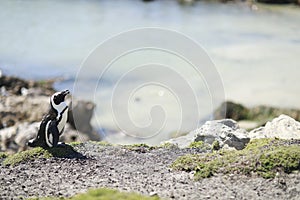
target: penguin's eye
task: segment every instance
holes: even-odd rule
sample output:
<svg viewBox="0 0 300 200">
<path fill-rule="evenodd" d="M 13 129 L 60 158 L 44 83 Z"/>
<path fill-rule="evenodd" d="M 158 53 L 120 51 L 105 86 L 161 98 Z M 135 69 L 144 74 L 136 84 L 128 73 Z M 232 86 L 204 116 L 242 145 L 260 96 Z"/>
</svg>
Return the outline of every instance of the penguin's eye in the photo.
<svg viewBox="0 0 300 200">
<path fill-rule="evenodd" d="M 53 100 L 56 105 L 60 104 L 60 100 L 59 100 L 58 96 L 54 96 Z"/>
</svg>

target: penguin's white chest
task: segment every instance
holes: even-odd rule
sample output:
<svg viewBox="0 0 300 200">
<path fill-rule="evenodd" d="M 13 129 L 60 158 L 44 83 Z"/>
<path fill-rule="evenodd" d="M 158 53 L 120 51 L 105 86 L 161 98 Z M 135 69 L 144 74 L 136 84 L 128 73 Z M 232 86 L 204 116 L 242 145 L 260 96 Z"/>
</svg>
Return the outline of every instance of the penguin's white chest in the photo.
<svg viewBox="0 0 300 200">
<path fill-rule="evenodd" d="M 62 113 L 62 117 L 60 121 L 57 126 L 60 134 L 61 132 L 62 134 L 62 131 L 64 128 L 67 121 L 68 113 L 68 108 Z"/>
</svg>

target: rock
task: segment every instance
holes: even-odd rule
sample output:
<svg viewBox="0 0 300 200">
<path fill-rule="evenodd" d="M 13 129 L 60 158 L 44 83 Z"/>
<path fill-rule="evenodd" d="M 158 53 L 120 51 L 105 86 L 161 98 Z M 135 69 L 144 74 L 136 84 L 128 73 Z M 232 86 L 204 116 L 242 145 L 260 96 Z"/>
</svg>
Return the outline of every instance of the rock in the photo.
<svg viewBox="0 0 300 200">
<path fill-rule="evenodd" d="M 21 79 L 16 77 L 3 75 L 1 76 L 0 77 L 0 87 L 5 89 L 8 93 L 8 94 L 13 95 L 24 95 L 24 91 L 27 89 L 32 88 L 42 88 L 41 93 L 42 91 L 42 95 L 49 96 L 53 93 L 55 92 L 55 91 L 52 86 L 55 80 L 38 81 L 26 80 Z M 23 94 L 22 93 L 23 90 Z"/>
<path fill-rule="evenodd" d="M 37 122 L 29 124 L 30 123 L 26 122 L 21 124 L 20 124 L 16 126 L 16 136 L 14 140 L 15 142 L 18 146 L 18 151 L 26 150 L 27 148 L 27 144 L 29 140 L 35 138 L 39 129 L 40 123 L 41 122 Z"/>
<path fill-rule="evenodd" d="M 200 128 L 195 130 L 184 136 L 166 141 L 169 143 L 178 145 L 181 148 L 185 148 L 189 146 L 193 142 L 202 141 L 211 145 L 216 141 L 218 141 L 221 149 L 225 144 L 227 148 L 229 147 L 233 147 L 238 150 L 243 149 L 250 139 L 247 137 L 247 133 L 245 129 L 240 129 L 238 125 L 234 120 L 228 119 L 221 120 L 208 121 Z"/>
<path fill-rule="evenodd" d="M 32 97 L 26 96 L 5 96 L 1 98 L 0 103 L 0 128 L 3 128 L 12 126 L 18 123 L 27 122 L 34 122 L 41 121 L 42 117 L 48 112 L 49 106 L 49 97 L 45 96 L 36 96 Z"/>
<path fill-rule="evenodd" d="M 257 106 L 250 109 L 249 118 L 251 120 L 260 121 L 265 123 L 270 120 L 274 118 L 280 116 L 278 115 L 284 114 L 289 116 L 299 121 L 300 119 L 300 110 L 294 109 L 282 108 L 278 108 L 267 106 Z"/>
<path fill-rule="evenodd" d="M 222 103 L 220 107 L 216 109 L 214 113 L 215 119 L 219 119 L 228 118 L 238 121 L 244 121 L 240 123 L 240 127 L 244 128 L 248 130 L 256 128 L 263 125 L 268 121 L 282 114 L 284 114 L 288 115 L 297 120 L 300 121 L 300 110 L 295 109 L 281 108 L 277 108 L 269 106 L 256 106 L 251 108 L 247 108 L 241 104 L 236 103 L 228 101 L 223 103 Z"/>
<path fill-rule="evenodd" d="M 10 142 L 12 142 L 17 133 L 17 128 L 13 126 L 14 127 L 11 127 L 3 129 L 0 130 L 1 149 L 1 151 L 6 151 L 9 147 Z"/>
<path fill-rule="evenodd" d="M 225 101 L 227 102 L 223 102 L 220 107 L 215 110 L 214 115 L 215 119 L 232 119 L 237 121 L 242 120 L 248 119 L 249 109 L 244 106 L 241 104 L 236 103 L 229 101 Z"/>
<path fill-rule="evenodd" d="M 195 0 L 177 0 L 180 4 L 185 5 L 191 5 L 195 3 Z"/>
<path fill-rule="evenodd" d="M 87 134 L 91 141 L 92 140 L 96 140 L 96 141 L 101 139 L 99 134 L 94 130 L 91 124 L 91 120 L 93 116 L 95 105 L 94 103 L 89 101 L 75 100 L 74 101 L 74 97 L 72 103 L 70 106 L 68 118 L 68 121 L 74 129 Z"/>
<path fill-rule="evenodd" d="M 194 141 L 203 141 L 206 143 L 212 144 L 215 142 L 213 141 L 218 141 L 221 148 L 226 144 L 230 147 L 233 147 L 239 150 L 244 148 L 247 143 L 251 140 L 247 137 L 247 133 L 245 129 L 240 129 L 236 121 L 235 121 L 231 119 L 224 119 L 222 120 L 208 121 L 200 128 L 192 132 L 196 136 Z"/>
<path fill-rule="evenodd" d="M 298 0 L 258 0 L 256 1 L 260 3 L 273 4 L 295 4 L 299 3 Z"/>
<path fill-rule="evenodd" d="M 286 115 L 280 115 L 279 117 L 275 118 L 270 122 L 267 122 L 265 126 L 264 127 L 260 127 L 250 132 L 248 135 L 251 139 L 256 138 L 270 138 L 291 139 L 300 139 L 300 122 L 299 122 L 292 118 Z"/>
<path fill-rule="evenodd" d="M 14 77 L 2 75 L 0 78 L 0 90 L 1 94 L 0 105 L 0 125 L 1 133 L 0 137 L 1 141 L 1 149 L 5 150 L 8 148 L 13 150 L 13 151 L 25 149 L 28 140 L 34 138 L 38 131 L 39 125 L 44 115 L 48 112 L 50 107 L 49 102 L 49 98 L 55 91 L 52 86 L 54 80 L 38 81 L 29 81 Z M 101 140 L 100 136 L 93 128 L 90 122 L 92 118 L 95 106 L 92 102 L 86 101 L 80 101 L 73 98 L 73 107 L 71 104 L 68 115 L 70 126 L 67 126 L 65 132 L 70 134 L 64 134 L 62 138 L 63 142 L 68 142 L 77 141 L 81 142 L 89 140 Z M 78 131 L 74 130 L 76 127 Z"/>
<path fill-rule="evenodd" d="M 76 142 L 84 142 L 90 140 L 88 134 L 80 132 L 80 131 L 73 129 L 73 128 L 70 124 L 66 124 L 64 132 L 62 136 L 60 137 L 60 141 L 67 143 Z"/>
</svg>

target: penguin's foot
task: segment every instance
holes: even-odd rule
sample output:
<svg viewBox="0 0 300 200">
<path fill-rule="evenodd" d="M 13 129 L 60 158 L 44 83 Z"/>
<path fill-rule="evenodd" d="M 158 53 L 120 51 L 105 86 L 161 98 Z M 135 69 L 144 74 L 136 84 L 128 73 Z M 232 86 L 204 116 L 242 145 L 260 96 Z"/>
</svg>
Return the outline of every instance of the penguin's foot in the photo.
<svg viewBox="0 0 300 200">
<path fill-rule="evenodd" d="M 48 147 L 44 144 L 46 143 L 44 143 L 39 140 L 35 138 L 36 139 L 33 139 L 29 140 L 27 144 L 29 147 L 34 147 L 32 148 L 36 147 L 40 147 L 44 148 Z"/>
<path fill-rule="evenodd" d="M 38 145 L 37 146 L 37 141 L 38 140 L 32 139 L 28 141 L 27 146 L 32 147 L 37 147 Z"/>
<path fill-rule="evenodd" d="M 67 145 L 63 142 L 58 142 L 57 147 L 65 147 Z"/>
</svg>

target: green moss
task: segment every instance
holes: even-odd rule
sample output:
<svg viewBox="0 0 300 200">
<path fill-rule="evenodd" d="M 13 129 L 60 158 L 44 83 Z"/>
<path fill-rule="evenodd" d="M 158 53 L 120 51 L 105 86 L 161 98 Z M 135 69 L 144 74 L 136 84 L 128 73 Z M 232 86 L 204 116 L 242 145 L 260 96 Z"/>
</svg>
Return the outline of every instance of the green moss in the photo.
<svg viewBox="0 0 300 200">
<path fill-rule="evenodd" d="M 92 143 L 102 146 L 106 146 L 104 147 L 108 146 L 112 146 L 114 145 L 106 141 L 92 141 Z"/>
<path fill-rule="evenodd" d="M 75 141 L 75 142 L 68 143 L 70 146 L 75 147 L 80 145 L 84 143 L 80 142 Z"/>
<path fill-rule="evenodd" d="M 280 169 L 288 174 L 294 170 L 300 170 L 300 146 L 298 145 L 296 140 L 291 141 L 274 139 L 257 139 L 250 142 L 245 149 L 239 151 L 221 150 L 221 151 L 204 154 L 193 154 L 182 156 L 175 160 L 171 166 L 174 169 L 188 171 L 196 171 L 195 178 L 197 179 L 210 177 L 217 173 L 234 173 L 250 175 L 252 171 L 265 178 L 273 178 L 279 168 Z"/>
<path fill-rule="evenodd" d="M 75 196 L 70 198 L 72 200 L 111 200 L 125 199 L 136 200 L 157 200 L 160 198 L 158 197 L 149 197 L 134 193 L 130 193 L 120 192 L 117 190 L 102 188 L 103 189 L 99 189 L 89 190 L 87 193 L 83 194 L 79 194 Z"/>
<path fill-rule="evenodd" d="M 167 142 L 164 143 L 158 146 L 160 148 L 172 149 L 173 148 L 177 148 L 179 147 L 175 144 Z"/>
<path fill-rule="evenodd" d="M 212 144 L 212 150 L 219 150 L 220 148 L 220 146 L 219 141 L 215 140 Z"/>
<path fill-rule="evenodd" d="M 5 152 L 0 152 L 0 159 L 2 159 L 8 157 L 8 154 Z"/>
<path fill-rule="evenodd" d="M 202 141 L 198 141 L 196 142 L 192 142 L 189 146 L 189 148 L 202 148 L 204 146 L 204 142 Z"/>
<path fill-rule="evenodd" d="M 198 142 L 194 142 L 190 143 L 189 148 L 196 148 L 206 150 L 211 150 L 211 149 L 210 145 L 202 141 L 196 141 Z"/>
<path fill-rule="evenodd" d="M 54 200 L 58 199 L 73 200 L 157 200 L 161 199 L 157 196 L 152 197 L 146 196 L 141 195 L 136 193 L 130 192 L 132 193 L 125 192 L 121 192 L 117 190 L 105 188 L 101 188 L 99 189 L 91 189 L 86 192 L 87 193 L 78 194 L 72 197 L 68 198 L 60 198 L 54 197 L 50 198 L 48 197 L 44 198 L 40 198 L 41 199 L 46 200 Z M 40 199 L 38 198 L 36 198 L 34 199 Z"/>
<path fill-rule="evenodd" d="M 142 147 L 149 148 L 150 146 L 146 144 L 142 143 L 140 144 L 136 144 L 128 145 L 124 145 L 124 147 L 129 147 L 127 148 L 136 147 Z"/>
<path fill-rule="evenodd" d="M 65 145 L 63 146 L 62 146 L 51 148 L 46 149 L 39 147 L 13 154 L 4 159 L 3 164 L 5 166 L 9 165 L 13 166 L 19 163 L 23 162 L 40 158 L 44 158 L 59 157 L 65 157 L 69 158 L 76 157 L 82 157 L 82 155 L 74 150 L 70 145 Z"/>
<path fill-rule="evenodd" d="M 44 149 L 40 147 L 35 148 L 30 150 L 20 152 L 9 156 L 3 161 L 3 165 L 12 165 L 12 166 L 24 161 L 33 160 L 37 158 L 49 158 L 53 156 L 50 153 Z"/>
<path fill-rule="evenodd" d="M 143 153 L 149 150 L 152 150 L 158 147 L 153 146 L 150 146 L 146 144 L 140 143 L 142 144 L 123 145 L 121 145 L 125 148 L 132 151 L 141 152 Z"/>
</svg>

